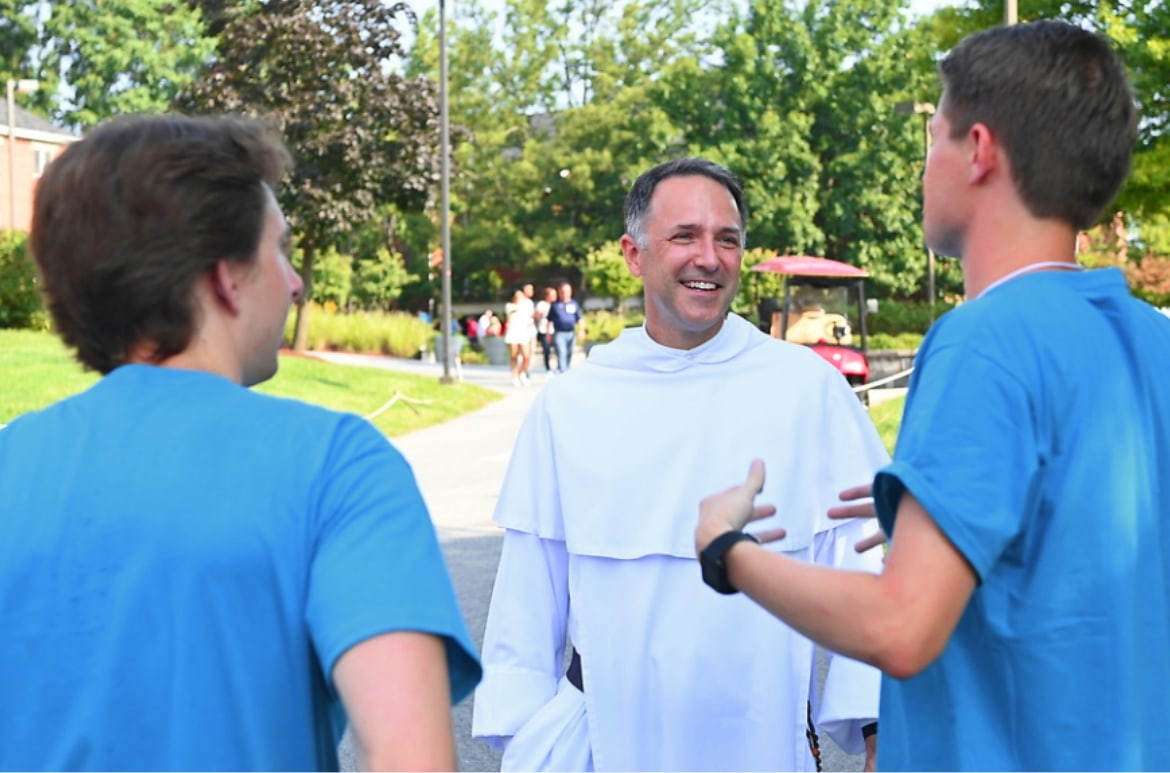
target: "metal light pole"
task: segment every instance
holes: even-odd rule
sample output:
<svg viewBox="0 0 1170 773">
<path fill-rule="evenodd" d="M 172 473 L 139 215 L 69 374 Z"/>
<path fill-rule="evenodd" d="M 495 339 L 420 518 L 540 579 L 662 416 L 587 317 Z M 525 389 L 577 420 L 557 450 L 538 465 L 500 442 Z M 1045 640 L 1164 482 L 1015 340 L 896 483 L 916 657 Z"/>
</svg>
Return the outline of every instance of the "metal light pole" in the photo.
<svg viewBox="0 0 1170 773">
<path fill-rule="evenodd" d="M 9 193 L 9 229 L 16 231 L 15 178 L 15 128 L 16 122 L 15 93 L 31 93 L 39 87 L 39 81 L 28 79 L 7 79 L 7 86 L 8 161 Z"/>
<path fill-rule="evenodd" d="M 1005 12 L 1004 23 L 1008 26 L 1016 24 L 1018 20 L 1017 7 L 1017 0 L 1005 0 L 1004 8 Z"/>
<path fill-rule="evenodd" d="M 900 102 L 895 104 L 894 109 L 896 114 L 905 115 L 921 115 L 923 119 L 923 152 L 924 164 L 930 150 L 931 140 L 929 128 L 929 121 L 937 109 L 933 103 L 917 102 Z M 932 323 L 934 319 L 935 293 L 935 255 L 929 244 L 926 244 L 927 260 L 927 291 L 930 320 Z"/>
<path fill-rule="evenodd" d="M 450 202 L 449 197 L 449 127 L 447 61 L 447 46 L 445 0 L 439 0 L 440 85 L 440 134 L 441 156 L 441 234 L 442 256 L 442 294 L 441 337 L 443 344 L 443 371 L 440 384 L 452 384 L 455 380 L 451 374 L 453 357 L 451 334 L 452 311 L 451 306 Z"/>
</svg>

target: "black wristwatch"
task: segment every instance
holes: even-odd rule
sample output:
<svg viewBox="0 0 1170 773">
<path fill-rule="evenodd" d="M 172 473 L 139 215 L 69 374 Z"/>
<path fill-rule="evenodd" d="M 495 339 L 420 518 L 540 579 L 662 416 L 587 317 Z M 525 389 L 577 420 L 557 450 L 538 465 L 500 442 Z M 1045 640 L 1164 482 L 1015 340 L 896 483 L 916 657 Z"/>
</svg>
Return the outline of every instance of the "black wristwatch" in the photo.
<svg viewBox="0 0 1170 773">
<path fill-rule="evenodd" d="M 702 577 L 705 583 L 721 594 L 733 594 L 739 591 L 729 581 L 725 558 L 728 551 L 734 544 L 746 540 L 759 544 L 759 540 L 751 534 L 741 531 L 728 531 L 715 539 L 701 552 L 699 558 L 701 567 Z"/>
</svg>

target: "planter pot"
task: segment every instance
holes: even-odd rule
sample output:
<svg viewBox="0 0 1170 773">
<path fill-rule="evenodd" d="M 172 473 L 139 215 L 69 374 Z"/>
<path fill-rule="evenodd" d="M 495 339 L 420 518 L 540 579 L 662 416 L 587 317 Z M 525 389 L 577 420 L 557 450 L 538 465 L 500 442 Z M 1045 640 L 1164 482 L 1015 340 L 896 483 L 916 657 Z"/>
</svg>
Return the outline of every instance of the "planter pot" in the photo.
<svg viewBox="0 0 1170 773">
<path fill-rule="evenodd" d="M 440 363 L 445 362 L 446 358 L 443 346 L 443 337 L 437 334 L 433 339 L 432 344 L 434 355 L 434 360 Z M 451 339 L 454 361 L 458 361 L 465 343 L 466 339 L 461 336 L 452 335 Z"/>
<path fill-rule="evenodd" d="M 486 336 L 481 339 L 482 344 L 490 365 L 510 365 L 510 360 L 508 346 L 503 336 Z"/>
</svg>

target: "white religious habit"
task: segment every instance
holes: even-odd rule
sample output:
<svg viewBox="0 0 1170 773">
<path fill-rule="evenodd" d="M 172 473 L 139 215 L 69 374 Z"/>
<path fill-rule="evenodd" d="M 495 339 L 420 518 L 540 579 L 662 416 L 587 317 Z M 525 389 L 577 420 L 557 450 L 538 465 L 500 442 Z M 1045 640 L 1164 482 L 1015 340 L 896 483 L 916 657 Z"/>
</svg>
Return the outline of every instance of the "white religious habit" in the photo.
<svg viewBox="0 0 1170 773">
<path fill-rule="evenodd" d="M 877 718 L 880 676 L 876 669 L 832 654 L 823 694 L 816 695 L 814 645 L 742 595 L 722 596 L 703 583 L 692 541 L 701 498 L 743 480 L 753 457 L 766 460 L 767 480 L 759 501 L 775 503 L 779 514 L 748 528 L 753 531 L 782 525 L 788 536 L 766 547 L 804 561 L 876 573 L 881 569 L 881 550 L 858 555 L 852 546 L 877 528 L 873 521 L 832 521 L 825 514 L 842 489 L 869 481 L 888 456 L 868 416 L 842 376 L 811 350 L 766 336 L 737 315 L 730 315 L 716 337 L 693 350 L 675 350 L 654 343 L 643 327 L 627 329 L 614 343 L 594 348 L 585 364 L 543 386 L 519 433 L 494 517 L 506 531 L 483 644 L 484 678 L 475 695 L 473 735 L 504 751 L 503 770 L 815 770 L 806 736 L 808 700 L 816 726 L 849 754 L 864 750 L 860 728 Z M 581 653 L 583 693 L 563 678 L 568 646 Z"/>
</svg>

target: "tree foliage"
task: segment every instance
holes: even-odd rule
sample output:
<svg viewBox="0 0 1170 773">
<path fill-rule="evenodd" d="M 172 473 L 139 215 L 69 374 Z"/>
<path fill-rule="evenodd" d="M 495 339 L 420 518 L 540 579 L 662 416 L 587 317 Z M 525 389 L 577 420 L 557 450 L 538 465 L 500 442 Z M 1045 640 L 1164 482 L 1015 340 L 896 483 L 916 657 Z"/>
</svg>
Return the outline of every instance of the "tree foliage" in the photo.
<svg viewBox="0 0 1170 773">
<path fill-rule="evenodd" d="M 453 287 L 474 297 L 489 297 L 514 273 L 563 276 L 576 274 L 591 248 L 621 235 L 621 206 L 632 177 L 676 148 L 678 133 L 649 96 L 647 87 L 660 65 L 685 54 L 693 36 L 687 11 L 700 7 L 694 0 L 675 0 L 669 4 L 577 2 L 573 0 L 551 4 L 521 0 L 508 2 L 502 17 L 484 10 L 473 0 L 459 5 L 448 26 L 450 112 L 456 149 L 452 185 L 452 239 Z M 438 43 L 434 14 L 424 18 L 408 72 L 438 75 Z"/>
<path fill-rule="evenodd" d="M 594 296 L 612 299 L 619 307 L 625 300 L 639 296 L 642 291 L 642 281 L 630 273 L 618 240 L 611 240 L 590 251 L 585 258 L 583 273 L 586 289 Z"/>
<path fill-rule="evenodd" d="M 62 123 L 82 130 L 119 113 L 164 111 L 179 90 L 194 79 L 212 51 L 215 42 L 206 34 L 199 9 L 169 0 L 4 0 L 3 45 L 24 46 L 19 50 L 6 50 L 5 60 L 26 77 L 34 77 L 42 83 L 32 102 Z"/>
<path fill-rule="evenodd" d="M 296 162 L 289 182 L 278 194 L 305 256 L 300 270 L 307 290 L 298 310 L 296 345 L 304 343 L 304 303 L 310 296 L 315 252 L 377 217 L 386 203 L 405 211 L 422 209 L 438 179 L 440 161 L 435 83 L 427 79 L 406 77 L 399 72 L 405 52 L 401 44 L 401 25 L 414 21 L 412 12 L 402 3 L 387 7 L 378 0 L 266 0 L 228 15 L 219 36 L 216 57 L 202 78 L 185 89 L 177 104 L 187 111 L 242 112 L 265 117 L 282 134 Z"/>
<path fill-rule="evenodd" d="M 781 253 L 822 255 L 867 268 L 884 291 L 908 293 L 920 288 L 925 262 L 920 223 L 919 178 L 924 151 L 921 124 L 894 113 L 897 102 L 921 99 L 931 81 L 929 40 L 906 23 L 900 0 L 813 0 L 804 5 L 777 0 L 755 0 L 717 29 L 710 44 L 722 60 L 706 67 L 701 60 L 681 62 L 658 86 L 661 103 L 674 122 L 684 130 L 689 150 L 725 163 L 742 177 L 751 213 L 748 243 Z"/>
<path fill-rule="evenodd" d="M 29 250 L 26 235 L 7 230 L 0 237 L 0 328 L 21 328 L 37 326 L 45 317 L 38 281 L 37 270 Z"/>
</svg>

